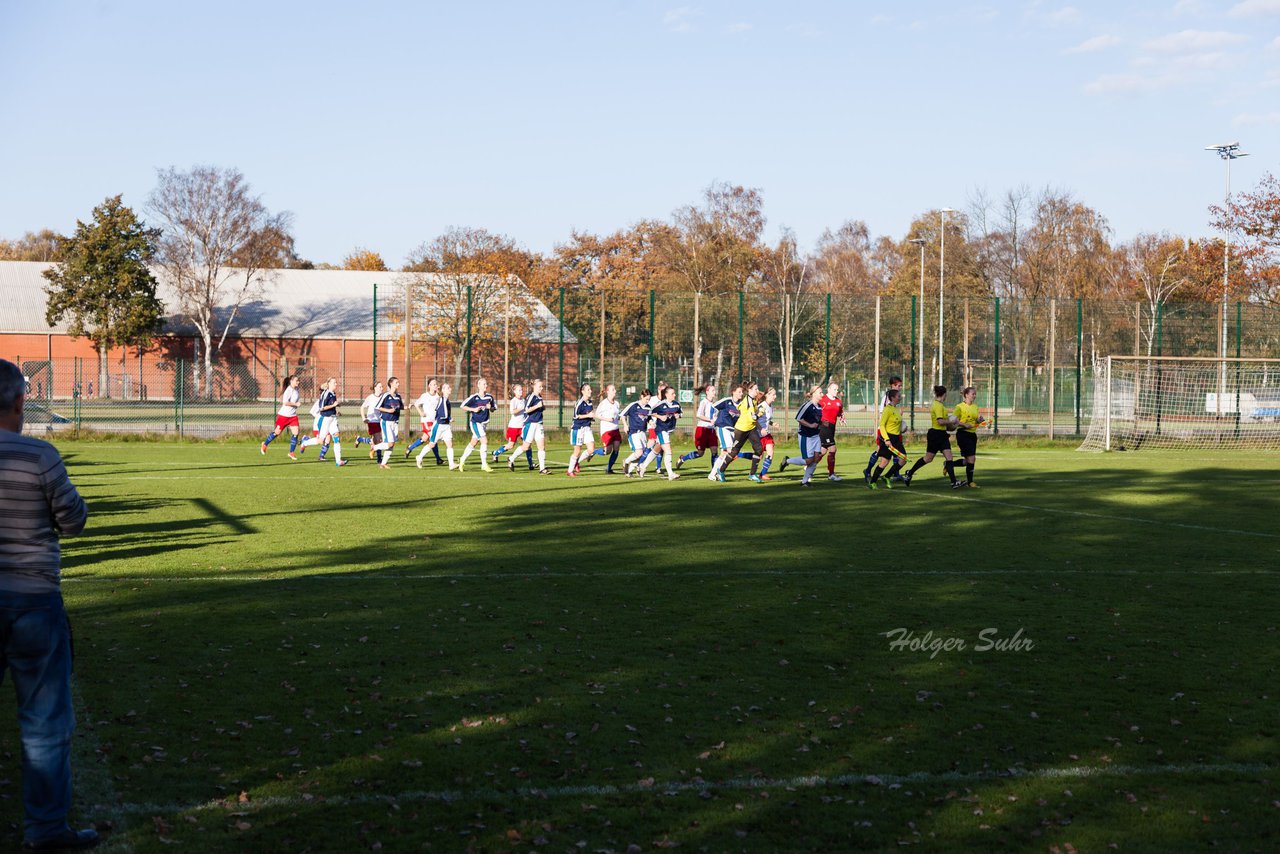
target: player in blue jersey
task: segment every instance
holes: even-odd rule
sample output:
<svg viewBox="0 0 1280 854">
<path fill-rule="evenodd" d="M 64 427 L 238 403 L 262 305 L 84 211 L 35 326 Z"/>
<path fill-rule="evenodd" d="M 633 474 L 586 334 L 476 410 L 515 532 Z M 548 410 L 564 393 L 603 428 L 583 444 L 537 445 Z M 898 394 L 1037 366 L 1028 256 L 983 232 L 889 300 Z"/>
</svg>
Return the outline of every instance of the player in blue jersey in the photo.
<svg viewBox="0 0 1280 854">
<path fill-rule="evenodd" d="M 676 401 L 676 388 L 668 386 L 664 391 L 664 399 L 655 405 L 651 411 L 653 417 L 655 434 L 654 445 L 662 450 L 661 456 L 665 463 L 668 480 L 674 480 L 679 477 L 672 468 L 671 438 L 675 429 L 677 420 L 683 409 Z M 642 460 L 640 468 L 642 477 L 647 463 Z"/>
<path fill-rule="evenodd" d="M 637 399 L 623 408 L 620 414 L 621 423 L 626 432 L 627 441 L 632 453 L 622 462 L 627 478 L 634 475 L 633 469 L 639 468 L 633 464 L 642 457 L 648 449 L 648 428 L 652 409 L 651 392 L 644 388 Z"/>
<path fill-rule="evenodd" d="M 426 454 L 441 443 L 445 445 L 449 470 L 455 470 L 454 453 L 452 443 L 452 403 L 450 399 L 452 389 L 450 383 L 443 383 L 440 388 L 440 394 L 437 400 L 433 425 L 425 443 L 415 459 L 417 467 L 422 469 L 422 461 Z"/>
<path fill-rule="evenodd" d="M 525 401 L 524 389 L 521 383 L 515 383 L 511 388 L 510 392 L 512 396 L 508 403 L 509 411 L 509 419 L 505 434 L 505 440 L 502 446 L 493 452 L 493 463 L 499 462 L 501 455 L 510 451 L 514 454 L 515 449 L 519 447 L 522 441 L 524 418 L 523 412 Z M 530 471 L 534 469 L 532 451 L 525 451 L 525 457 Z"/>
<path fill-rule="evenodd" d="M 567 476 L 577 476 L 580 472 L 580 462 L 592 456 L 594 451 L 594 441 L 591 427 L 596 415 L 591 385 L 583 383 L 580 388 L 580 396 L 575 407 L 570 436 L 572 451 L 568 467 Z"/>
<path fill-rule="evenodd" d="M 551 474 L 546 465 L 545 438 L 543 426 L 543 419 L 545 415 L 545 401 L 542 395 L 544 382 L 540 379 L 534 379 L 531 384 L 531 393 L 525 400 L 524 414 L 525 422 L 522 431 L 522 444 L 509 458 L 508 467 L 511 472 L 515 470 L 515 460 L 519 455 L 528 451 L 536 444 L 537 450 L 539 473 L 544 475 Z"/>
<path fill-rule="evenodd" d="M 820 459 L 828 452 L 828 448 L 823 446 L 821 439 L 822 412 L 819 401 L 824 393 L 820 385 L 811 388 L 808 400 L 801 406 L 796 415 L 801 456 L 782 459 L 779 469 L 780 474 L 789 465 L 802 465 L 806 468 L 800 485 L 811 486 L 811 478 Z"/>
<path fill-rule="evenodd" d="M 304 440 L 301 444 L 302 448 L 331 440 L 335 455 L 335 465 L 340 467 L 346 464 L 341 458 L 340 430 L 338 421 L 339 409 L 339 400 L 337 394 L 337 378 L 329 378 L 321 395 L 317 402 L 319 411 L 320 423 L 318 435 Z"/>
<path fill-rule="evenodd" d="M 428 443 L 440 401 L 440 385 L 437 379 L 432 378 L 428 381 L 424 391 L 412 404 L 417 410 L 420 417 L 421 431 L 417 439 L 410 443 L 405 452 L 406 460 L 417 448 Z M 437 465 L 444 465 L 444 461 L 440 455 L 438 446 L 432 446 L 431 450 L 433 454 Z"/>
<path fill-rule="evenodd" d="M 487 391 L 487 380 L 480 378 L 476 384 L 476 392 L 466 399 L 462 405 L 463 410 L 469 414 L 469 429 L 471 436 L 458 461 L 458 471 L 462 473 L 467 457 L 478 444 L 482 471 L 488 472 L 493 471 L 488 463 L 487 431 L 491 413 L 496 407 L 496 399 Z"/>
<path fill-rule="evenodd" d="M 299 388 L 300 379 L 296 374 L 285 377 L 282 390 L 281 403 L 273 429 L 260 445 L 261 454 L 265 455 L 269 444 L 286 429 L 291 430 L 291 438 L 288 456 L 292 459 L 297 460 L 295 452 L 299 441 L 299 421 L 297 414 L 300 398 Z"/>
<path fill-rule="evenodd" d="M 381 440 L 372 447 L 378 454 L 379 468 L 388 469 L 392 456 L 391 451 L 398 439 L 400 414 L 404 407 L 404 403 L 399 391 L 398 377 L 389 377 L 386 386 L 387 390 L 382 394 L 373 409 L 373 413 L 378 416 Z"/>
</svg>

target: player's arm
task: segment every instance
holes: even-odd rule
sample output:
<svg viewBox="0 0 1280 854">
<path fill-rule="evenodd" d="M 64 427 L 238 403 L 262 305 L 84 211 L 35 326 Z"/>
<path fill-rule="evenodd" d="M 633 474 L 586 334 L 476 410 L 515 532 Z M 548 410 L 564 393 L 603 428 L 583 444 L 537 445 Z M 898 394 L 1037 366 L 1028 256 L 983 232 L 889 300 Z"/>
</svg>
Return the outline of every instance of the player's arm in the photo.
<svg viewBox="0 0 1280 854">
<path fill-rule="evenodd" d="M 539 402 L 530 406 L 526 406 L 524 410 L 525 414 L 528 414 L 536 411 L 545 408 L 545 400 L 540 400 Z"/>
</svg>

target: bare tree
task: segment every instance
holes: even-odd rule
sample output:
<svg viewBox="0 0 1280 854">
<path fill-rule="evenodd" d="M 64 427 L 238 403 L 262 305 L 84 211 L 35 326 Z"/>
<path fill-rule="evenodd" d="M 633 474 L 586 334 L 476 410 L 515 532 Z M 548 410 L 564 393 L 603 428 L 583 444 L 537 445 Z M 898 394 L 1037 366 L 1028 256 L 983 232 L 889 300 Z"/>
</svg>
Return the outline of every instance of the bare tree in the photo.
<svg viewBox="0 0 1280 854">
<path fill-rule="evenodd" d="M 1142 233 L 1118 248 L 1122 275 L 1132 283 L 1133 289 L 1142 295 L 1148 309 L 1146 321 L 1142 330 L 1148 357 L 1153 353 L 1156 334 L 1157 319 L 1160 308 L 1187 284 L 1188 280 L 1183 269 L 1185 245 L 1183 240 L 1166 233 L 1158 234 Z"/>
<path fill-rule="evenodd" d="M 162 229 L 156 258 L 178 296 L 177 313 L 192 322 L 203 344 L 203 394 L 212 396 L 212 363 L 230 335 L 242 304 L 263 292 L 268 280 L 268 270 L 282 256 L 282 245 L 292 246 L 290 213 L 271 214 L 238 170 L 198 165 L 185 173 L 173 168 L 158 171 L 158 184 L 150 196 L 147 208 Z"/>
<path fill-rule="evenodd" d="M 791 378 L 796 361 L 796 342 L 798 337 L 820 317 L 819 297 L 811 291 L 811 262 L 800 255 L 794 233 L 785 227 L 777 246 L 762 252 L 762 284 L 765 291 L 780 297 L 781 309 L 774 318 L 774 329 L 781 363 L 782 387 L 780 391 L 785 424 L 789 424 L 790 403 L 789 394 Z"/>
</svg>

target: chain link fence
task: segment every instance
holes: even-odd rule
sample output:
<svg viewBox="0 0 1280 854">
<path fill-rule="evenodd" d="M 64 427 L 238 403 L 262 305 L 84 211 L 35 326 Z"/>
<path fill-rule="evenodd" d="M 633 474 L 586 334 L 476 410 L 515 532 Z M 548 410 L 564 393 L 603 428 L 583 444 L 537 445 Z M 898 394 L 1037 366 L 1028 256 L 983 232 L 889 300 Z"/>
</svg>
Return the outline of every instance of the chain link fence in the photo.
<svg viewBox="0 0 1280 854">
<path fill-rule="evenodd" d="M 101 431 L 199 437 L 265 433 L 273 423 L 284 378 L 293 373 L 302 377 L 303 414 L 325 380 L 335 377 L 349 423 L 376 378 L 400 375 L 406 404 L 420 395 L 429 377 L 450 381 L 454 401 L 462 400 L 483 376 L 500 402 L 509 396 L 512 385 L 540 378 L 545 383 L 549 428 L 567 427 L 579 383 L 616 384 L 621 400 L 663 381 L 678 388 L 681 401 L 694 402 L 698 386 L 716 382 L 722 391 L 744 378 L 779 390 L 777 412 L 783 432 L 791 432 L 793 413 L 813 384 L 833 381 L 842 388 L 847 410 L 846 431 L 871 432 L 879 395 L 892 376 L 903 377 L 909 427 L 923 430 L 932 387 L 938 381 L 955 391 L 973 384 L 983 411 L 999 433 L 1076 436 L 1086 433 L 1092 408 L 1093 371 L 1110 355 L 1218 356 L 1223 345 L 1223 313 L 1221 304 L 1187 303 L 1150 304 L 1070 300 L 1040 301 L 958 298 L 939 305 L 936 301 L 810 293 L 689 294 L 630 289 L 615 292 L 563 290 L 547 295 L 543 303 L 557 322 L 532 334 L 526 326 L 513 335 L 461 333 L 445 340 L 413 331 L 406 360 L 404 323 L 393 315 L 371 320 L 377 327 L 371 359 L 317 358 L 318 345 L 304 355 L 215 360 L 207 376 L 202 361 L 146 352 L 100 362 L 97 358 L 18 359 L 32 386 L 26 411 L 29 431 Z M 1226 355 L 1271 358 L 1280 354 L 1280 312 L 1262 305 L 1234 304 L 1226 310 Z"/>
</svg>

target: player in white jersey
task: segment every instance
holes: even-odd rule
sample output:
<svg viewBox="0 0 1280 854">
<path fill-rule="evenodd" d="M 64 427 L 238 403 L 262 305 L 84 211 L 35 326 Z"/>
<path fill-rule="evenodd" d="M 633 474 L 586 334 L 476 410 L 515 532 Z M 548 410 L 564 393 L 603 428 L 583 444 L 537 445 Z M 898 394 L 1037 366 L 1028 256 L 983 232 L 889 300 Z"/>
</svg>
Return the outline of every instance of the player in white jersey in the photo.
<svg viewBox="0 0 1280 854">
<path fill-rule="evenodd" d="M 381 415 L 375 410 L 384 392 L 384 384 L 379 380 L 374 386 L 371 394 L 364 399 L 360 407 L 360 417 L 366 423 L 367 436 L 356 436 L 356 444 L 376 444 L 382 441 L 381 432 Z M 374 459 L 378 453 L 372 448 L 369 453 L 370 459 Z"/>
<path fill-rule="evenodd" d="M 440 385 L 438 380 L 430 379 L 427 384 L 424 393 L 411 404 L 418 410 L 421 426 L 421 433 L 409 446 L 405 452 L 406 459 L 417 448 L 428 443 L 430 434 L 435 422 L 440 400 Z M 432 449 L 437 465 L 443 465 L 445 461 L 441 458 L 438 448 L 433 445 Z"/>
<path fill-rule="evenodd" d="M 699 398 L 696 410 L 696 422 L 694 434 L 694 451 L 682 455 L 675 464 L 674 469 L 678 472 L 685 462 L 701 457 L 709 450 L 715 451 L 719 445 L 715 427 L 716 412 L 715 407 L 717 387 L 713 384 L 709 383 L 698 390 Z"/>
<path fill-rule="evenodd" d="M 621 443 L 621 436 L 619 425 L 621 407 L 616 398 L 617 389 L 615 384 L 610 383 L 605 386 L 604 397 L 596 406 L 596 416 L 599 421 L 601 447 L 595 451 L 595 455 L 609 457 L 605 474 L 613 474 Z"/>
<path fill-rule="evenodd" d="M 272 430 L 260 445 L 260 452 L 265 455 L 269 444 L 286 429 L 291 431 L 290 448 L 288 454 L 291 459 L 297 460 L 295 452 L 299 439 L 299 420 L 297 414 L 300 398 L 299 388 L 300 378 L 293 374 L 284 379 L 280 407 Z"/>
<path fill-rule="evenodd" d="M 512 452 L 520 446 L 525 418 L 523 412 L 525 404 L 524 388 L 522 384 L 516 383 L 511 388 L 512 396 L 508 403 L 509 413 L 509 419 L 505 434 L 503 445 L 492 453 L 494 463 L 498 462 L 501 455 L 508 452 Z M 529 469 L 533 469 L 532 451 L 525 451 Z"/>
</svg>

